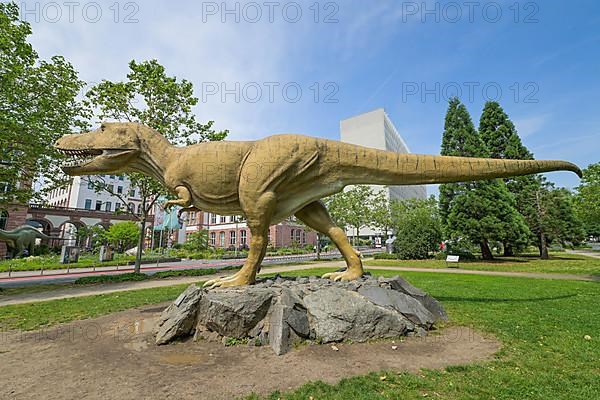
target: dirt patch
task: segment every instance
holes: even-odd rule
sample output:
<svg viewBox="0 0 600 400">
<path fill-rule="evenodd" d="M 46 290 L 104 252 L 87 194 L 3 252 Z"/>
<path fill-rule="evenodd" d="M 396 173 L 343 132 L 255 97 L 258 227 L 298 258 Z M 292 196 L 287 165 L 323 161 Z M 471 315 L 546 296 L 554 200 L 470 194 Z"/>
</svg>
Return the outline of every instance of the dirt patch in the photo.
<svg viewBox="0 0 600 400">
<path fill-rule="evenodd" d="M 252 347 L 244 345 L 226 347 L 219 343 L 187 341 L 159 347 L 154 345 L 151 329 L 162 308 L 153 305 L 89 320 L 79 321 L 40 331 L 20 333 L 14 332 L 2 333 L 0 339 L 0 375 L 3 381 L 0 390 L 0 399 L 71 399 L 75 398 L 98 399 L 229 399 L 254 393 L 267 394 L 275 390 L 290 390 L 312 380 L 334 383 L 345 377 L 386 369 L 417 371 L 421 368 L 439 368 L 489 359 L 501 347 L 497 341 L 464 327 L 450 327 L 426 338 L 408 338 L 393 343 L 389 340 L 373 343 L 337 345 L 337 352 L 328 345 L 305 345 L 282 356 L 276 356 L 270 347 Z"/>
</svg>

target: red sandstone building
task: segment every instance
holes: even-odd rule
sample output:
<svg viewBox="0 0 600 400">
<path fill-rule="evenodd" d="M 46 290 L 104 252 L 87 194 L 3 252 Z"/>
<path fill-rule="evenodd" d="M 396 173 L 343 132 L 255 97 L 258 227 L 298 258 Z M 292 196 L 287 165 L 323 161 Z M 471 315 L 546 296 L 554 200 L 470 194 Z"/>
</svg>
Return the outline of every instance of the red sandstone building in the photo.
<svg viewBox="0 0 600 400">
<path fill-rule="evenodd" d="M 212 247 L 219 248 L 245 248 L 249 245 L 251 238 L 250 230 L 245 222 L 233 216 L 224 216 L 212 213 L 204 212 L 190 212 L 185 219 L 185 224 L 183 228 L 187 234 L 203 229 L 207 230 L 209 234 L 209 243 Z M 307 245 L 316 245 L 317 239 L 317 234 L 313 231 L 308 231 L 304 226 L 293 221 L 289 220 L 269 227 L 269 247 L 301 247 Z"/>
</svg>

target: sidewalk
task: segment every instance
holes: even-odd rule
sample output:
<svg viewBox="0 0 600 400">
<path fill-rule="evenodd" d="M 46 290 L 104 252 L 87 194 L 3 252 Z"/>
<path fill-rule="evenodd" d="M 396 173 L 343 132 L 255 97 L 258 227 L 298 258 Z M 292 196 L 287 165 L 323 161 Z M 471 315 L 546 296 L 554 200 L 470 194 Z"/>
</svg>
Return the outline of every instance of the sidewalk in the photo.
<svg viewBox="0 0 600 400">
<path fill-rule="evenodd" d="M 40 292 L 19 294 L 12 296 L 0 296 L 0 306 L 28 303 L 96 295 L 135 290 L 153 288 L 172 286 L 184 284 L 191 284 L 233 274 L 236 271 L 224 271 L 215 274 L 209 275 L 144 281 L 94 285 L 95 286 L 70 287 Z M 302 265 L 295 265 L 267 268 L 263 269 L 260 275 L 306 269 L 319 268 L 340 268 L 346 265 L 341 261 L 335 261 L 333 262 L 314 263 Z"/>
<path fill-rule="evenodd" d="M 48 270 L 40 271 L 15 271 L 11 273 L 5 272 L 0 273 L 0 288 L 12 288 L 45 284 L 61 284 L 74 282 L 79 278 L 85 276 L 113 275 L 134 272 L 132 264 L 127 266 L 110 266 L 90 268 L 79 268 Z M 227 267 L 235 267 L 243 265 L 245 259 L 205 259 L 201 260 L 184 260 L 177 262 L 169 262 L 146 264 L 142 264 L 141 273 L 151 275 L 157 272 L 173 270 L 194 269 L 204 269 L 213 268 L 218 270 Z M 307 254 L 265 257 L 262 265 L 289 264 L 314 260 L 317 255 L 313 253 Z M 321 259 L 326 260 L 341 257 L 338 251 L 333 251 L 321 254 Z M 370 249 L 364 253 L 369 254 L 376 251 Z"/>
<path fill-rule="evenodd" d="M 135 290 L 196 283 L 232 274 L 234 271 L 225 271 L 214 274 L 202 276 L 174 278 L 170 279 L 95 285 L 96 286 L 71 287 L 34 293 L 25 293 L 12 296 L 0 297 L 0 306 L 28 303 L 96 295 Z M 433 269 L 423 268 L 374 266 L 366 268 L 366 270 L 381 270 L 403 272 L 414 272 L 494 276 L 545 279 L 588 281 L 600 281 L 600 277 L 585 275 L 563 274 L 495 271 L 484 271 L 457 269 Z M 318 268 L 341 268 L 345 266 L 344 261 L 330 261 L 326 262 L 265 268 L 260 275 Z"/>
<path fill-rule="evenodd" d="M 441 273 L 465 275 L 481 275 L 492 276 L 515 277 L 541 279 L 572 280 L 581 281 L 591 281 L 600 282 L 600 276 L 575 274 L 553 273 L 518 272 L 500 271 L 490 271 L 474 270 L 449 268 L 443 269 L 409 267 L 379 266 L 366 266 L 365 270 L 391 270 L 396 271 Z"/>
<path fill-rule="evenodd" d="M 581 255 L 590 257 L 595 258 L 599 258 L 600 260 L 600 253 L 591 251 L 583 250 L 566 250 L 567 253 L 572 254 Z"/>
</svg>

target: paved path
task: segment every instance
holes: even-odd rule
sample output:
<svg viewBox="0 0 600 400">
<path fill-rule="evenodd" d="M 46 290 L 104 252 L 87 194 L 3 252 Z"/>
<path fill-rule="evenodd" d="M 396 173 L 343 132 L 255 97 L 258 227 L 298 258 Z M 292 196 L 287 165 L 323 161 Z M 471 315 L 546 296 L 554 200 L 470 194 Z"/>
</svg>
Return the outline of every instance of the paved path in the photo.
<svg viewBox="0 0 600 400">
<path fill-rule="evenodd" d="M 589 251 L 585 250 L 566 250 L 567 253 L 572 254 L 581 255 L 590 257 L 595 258 L 599 258 L 600 260 L 600 253 L 598 252 Z"/>
<path fill-rule="evenodd" d="M 0 288 L 12 288 L 45 284 L 58 284 L 71 283 L 84 276 L 114 275 L 133 272 L 133 266 L 107 266 L 109 267 L 79 268 L 51 270 L 39 271 L 26 271 L 0 272 Z M 148 275 L 163 271 L 190 269 L 206 269 L 210 268 L 219 269 L 230 267 L 241 266 L 245 260 L 241 259 L 219 260 L 208 259 L 204 260 L 185 260 L 174 262 L 168 262 L 145 264 L 141 265 L 141 272 Z M 316 253 L 308 254 L 264 257 L 262 265 L 285 264 L 292 264 L 305 261 L 313 261 L 316 257 Z M 321 254 L 321 258 L 325 260 L 341 257 L 338 251 L 333 251 Z M 363 254 L 368 254 L 379 251 L 376 249 L 363 250 Z"/>
<path fill-rule="evenodd" d="M 380 270 L 392 270 L 397 271 L 420 272 L 443 273 L 451 274 L 499 276 L 544 279 L 572 280 L 583 281 L 600 281 L 600 276 L 576 274 L 552 273 L 519 272 L 501 271 L 490 271 L 474 270 L 450 268 L 444 269 L 409 267 L 379 266 L 366 266 L 367 271 L 375 269 Z"/>
<path fill-rule="evenodd" d="M 231 274 L 231 271 L 224 271 L 216 274 L 192 277 L 183 277 L 170 279 L 95 285 L 96 286 L 70 287 L 34 293 L 26 293 L 9 296 L 0 297 L 0 306 L 46 301 L 59 299 L 80 297 L 151 288 L 165 287 L 170 286 L 195 283 Z M 600 277 L 595 276 L 567 274 L 495 271 L 484 271 L 457 269 L 438 269 L 384 266 L 369 266 L 366 270 L 383 270 L 403 272 L 418 272 L 475 275 L 515 277 L 526 278 L 567 280 L 588 281 L 600 281 Z M 318 268 L 340 268 L 346 265 L 341 261 L 328 261 L 330 262 L 313 263 L 298 265 L 290 265 L 265 268 L 260 275 Z"/>
<path fill-rule="evenodd" d="M 224 271 L 215 274 L 200 276 L 132 282 L 125 282 L 109 284 L 103 284 L 90 286 L 70 287 L 39 292 L 27 293 L 3 296 L 0 297 L 0 306 L 46 301 L 59 299 L 80 297 L 143 289 L 163 287 L 185 284 L 196 283 L 200 281 L 204 281 L 232 274 L 234 271 Z M 315 263 L 266 268 L 263 269 L 261 275 L 273 273 L 279 273 L 296 270 L 316 268 L 325 268 L 329 267 L 340 268 L 346 265 L 341 261 L 334 261 L 330 262 Z"/>
</svg>

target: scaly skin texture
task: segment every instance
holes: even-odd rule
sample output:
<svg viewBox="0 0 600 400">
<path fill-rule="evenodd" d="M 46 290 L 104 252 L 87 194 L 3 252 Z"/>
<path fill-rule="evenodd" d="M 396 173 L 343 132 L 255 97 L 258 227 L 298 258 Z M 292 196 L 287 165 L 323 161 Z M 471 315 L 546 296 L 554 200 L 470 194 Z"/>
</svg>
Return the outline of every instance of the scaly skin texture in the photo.
<svg viewBox="0 0 600 400">
<path fill-rule="evenodd" d="M 10 231 L 7 231 L 0 229 L 0 241 L 6 242 L 7 247 L 14 257 L 22 255 L 25 248 L 29 251 L 29 255 L 33 255 L 36 239 L 51 239 L 51 238 L 32 227 L 27 225 L 22 225 Z"/>
<path fill-rule="evenodd" d="M 237 142 L 233 141 L 207 142 L 185 147 L 173 147 L 162 135 L 148 127 L 133 123 L 104 123 L 98 130 L 83 134 L 63 136 L 55 145 L 60 151 L 85 159 L 62 167 L 69 175 L 87 175 L 113 173 L 140 172 L 156 178 L 177 196 L 177 200 L 169 200 L 164 207 L 178 205 L 187 210 L 195 209 L 227 215 L 244 215 L 252 235 L 248 257 L 242 269 L 233 276 L 207 282 L 211 287 L 224 287 L 251 284 L 255 282 L 257 271 L 266 251 L 269 225 L 279 222 L 293 214 L 311 228 L 330 237 L 339 249 L 347 264 L 346 271 L 325 275 L 336 280 L 351 280 L 362 276 L 363 270 L 359 253 L 352 248 L 343 230 L 335 226 L 320 199 L 341 191 L 345 186 L 355 184 L 404 185 L 468 181 L 523 175 L 560 170 L 569 170 L 581 175 L 579 167 L 565 161 L 506 160 L 403 154 L 373 149 L 341 142 L 298 135 L 274 135 L 255 141 Z"/>
</svg>

